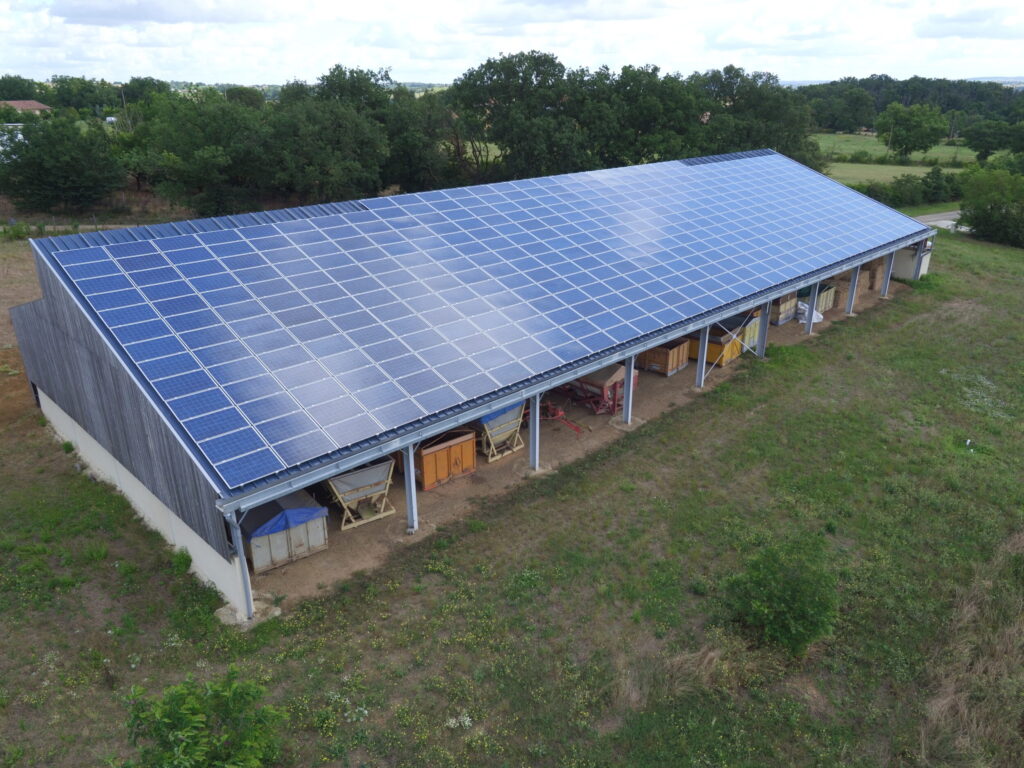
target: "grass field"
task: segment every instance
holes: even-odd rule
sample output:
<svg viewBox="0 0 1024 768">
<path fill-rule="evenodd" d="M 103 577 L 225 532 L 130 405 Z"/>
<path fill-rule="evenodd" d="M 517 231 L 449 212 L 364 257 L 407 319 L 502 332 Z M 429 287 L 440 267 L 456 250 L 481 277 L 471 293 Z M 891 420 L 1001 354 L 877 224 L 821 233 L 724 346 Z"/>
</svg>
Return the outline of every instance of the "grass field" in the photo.
<svg viewBox="0 0 1024 768">
<path fill-rule="evenodd" d="M 855 152 L 865 151 L 872 157 L 882 157 L 888 154 L 885 145 L 875 137 L 856 134 L 819 133 L 812 136 L 818 143 L 827 160 L 830 155 L 840 154 L 849 155 Z M 922 163 L 926 161 L 936 161 L 942 165 L 955 162 L 966 163 L 973 162 L 976 158 L 976 153 L 967 147 L 959 146 L 951 146 L 943 143 L 924 153 L 913 153 L 910 157 L 911 163 Z"/>
<path fill-rule="evenodd" d="M 827 175 L 845 184 L 863 183 L 876 181 L 881 182 L 889 182 L 901 175 L 908 174 L 922 176 L 931 169 L 925 166 L 901 165 L 883 165 L 852 163 L 831 163 L 827 169 Z M 958 172 L 960 169 L 944 169 L 944 172 Z"/>
<path fill-rule="evenodd" d="M 914 217 L 923 216 L 930 214 L 953 212 L 959 212 L 959 202 L 944 202 L 940 203 L 929 203 L 913 206 L 908 206 L 897 209 L 906 215 Z"/>
<path fill-rule="evenodd" d="M 1024 388 L 1024 252 L 939 233 L 930 275 L 910 291 L 797 347 L 770 348 L 768 363 L 745 362 L 739 376 L 581 461 L 480 504 L 475 516 L 410 548 L 386 565 L 243 635 L 210 619 L 216 596 L 176 570 L 158 538 L 138 525 L 120 497 L 75 471 L 76 458 L 51 441 L 25 394 L 15 349 L 0 350 L 0 629 L 0 766 L 92 766 L 128 756 L 123 698 L 133 684 L 155 691 L 190 674 L 207 679 L 234 662 L 290 714 L 287 765 L 504 766 L 1020 765 L 1024 758 L 1021 718 L 1024 594 Z M 825 538 L 840 583 L 842 612 L 834 634 L 799 660 L 752 644 L 723 618 L 720 585 L 741 559 L 772 539 L 803 530 Z"/>
</svg>

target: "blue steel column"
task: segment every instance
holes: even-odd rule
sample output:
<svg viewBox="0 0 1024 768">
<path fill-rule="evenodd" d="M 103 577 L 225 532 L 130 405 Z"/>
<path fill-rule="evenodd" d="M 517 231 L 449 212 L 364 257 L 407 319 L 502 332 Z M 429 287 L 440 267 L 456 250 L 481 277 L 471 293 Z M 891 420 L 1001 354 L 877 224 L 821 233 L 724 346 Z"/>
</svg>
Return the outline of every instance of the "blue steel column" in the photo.
<svg viewBox="0 0 1024 768">
<path fill-rule="evenodd" d="M 920 280 L 927 240 L 921 240 L 917 245 L 915 257 L 915 262 L 913 276 L 914 281 Z"/>
<path fill-rule="evenodd" d="M 761 309 L 761 313 L 759 331 L 757 341 L 757 345 L 755 353 L 758 358 L 764 359 L 766 355 L 766 351 L 770 321 L 771 303 L 770 301 L 764 304 Z"/>
<path fill-rule="evenodd" d="M 885 265 L 880 294 L 883 298 L 887 297 L 888 295 L 893 268 L 895 252 L 894 252 L 887 255 L 885 259 Z"/>
<path fill-rule="evenodd" d="M 704 386 L 708 341 L 710 326 L 704 326 L 700 332 L 695 385 L 698 390 Z"/>
<path fill-rule="evenodd" d="M 540 436 L 541 404 L 542 394 L 537 394 L 531 397 L 530 402 L 529 433 L 529 453 L 530 469 L 536 471 L 540 469 L 540 458 L 539 453 L 540 445 Z"/>
<path fill-rule="evenodd" d="M 623 405 L 622 420 L 624 424 L 630 424 L 632 420 L 635 368 L 636 356 L 634 355 L 627 358 L 625 362 L 625 383 Z"/>
<path fill-rule="evenodd" d="M 405 481 L 406 506 L 407 514 L 407 533 L 412 534 L 418 530 L 418 519 L 417 496 L 414 457 L 415 445 L 408 445 L 403 450 L 403 461 Z"/>
<path fill-rule="evenodd" d="M 805 333 L 809 335 L 813 333 L 813 328 L 815 308 L 819 290 L 820 282 L 816 282 L 812 285 L 810 294 L 807 303 L 807 314 L 805 320 Z"/>
<path fill-rule="evenodd" d="M 854 315 L 855 301 L 860 271 L 860 265 L 856 265 L 851 271 L 851 276 L 850 280 L 849 293 L 847 297 L 845 312 L 848 316 Z"/>
</svg>

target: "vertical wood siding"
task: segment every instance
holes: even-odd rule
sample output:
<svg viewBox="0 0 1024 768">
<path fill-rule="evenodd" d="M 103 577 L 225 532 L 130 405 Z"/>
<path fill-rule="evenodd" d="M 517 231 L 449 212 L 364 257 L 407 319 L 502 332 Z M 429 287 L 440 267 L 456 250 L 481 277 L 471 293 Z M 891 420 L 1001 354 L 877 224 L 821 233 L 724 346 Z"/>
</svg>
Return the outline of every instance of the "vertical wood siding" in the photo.
<svg viewBox="0 0 1024 768">
<path fill-rule="evenodd" d="M 28 377 L 178 516 L 226 559 L 230 554 L 223 522 L 214 505 L 218 494 L 147 397 L 47 264 L 37 258 L 37 268 L 44 298 L 11 309 L 11 316 Z"/>
</svg>

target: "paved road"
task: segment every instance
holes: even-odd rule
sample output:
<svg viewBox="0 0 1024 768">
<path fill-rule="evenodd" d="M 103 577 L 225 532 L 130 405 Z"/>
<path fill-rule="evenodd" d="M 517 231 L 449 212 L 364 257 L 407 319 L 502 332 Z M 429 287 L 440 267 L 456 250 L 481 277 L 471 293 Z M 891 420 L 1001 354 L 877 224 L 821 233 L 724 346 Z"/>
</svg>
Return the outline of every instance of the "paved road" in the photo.
<svg viewBox="0 0 1024 768">
<path fill-rule="evenodd" d="M 916 220 L 922 223 L 930 225 L 934 227 L 953 230 L 956 228 L 958 219 L 960 214 L 959 210 L 945 212 L 928 214 L 916 217 Z"/>
</svg>

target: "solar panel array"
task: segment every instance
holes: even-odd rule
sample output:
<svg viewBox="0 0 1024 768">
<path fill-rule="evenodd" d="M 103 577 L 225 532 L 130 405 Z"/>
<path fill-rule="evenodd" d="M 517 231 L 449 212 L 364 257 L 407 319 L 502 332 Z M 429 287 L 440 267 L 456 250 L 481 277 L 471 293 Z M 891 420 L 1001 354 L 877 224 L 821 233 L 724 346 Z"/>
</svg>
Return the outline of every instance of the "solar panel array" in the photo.
<svg viewBox="0 0 1024 768">
<path fill-rule="evenodd" d="M 916 232 L 923 226 L 775 153 L 761 152 L 698 163 L 674 162 L 364 200 L 359 210 L 305 219 L 60 250 L 51 254 L 175 418 L 228 489 L 239 488 L 386 432 Z"/>
</svg>

